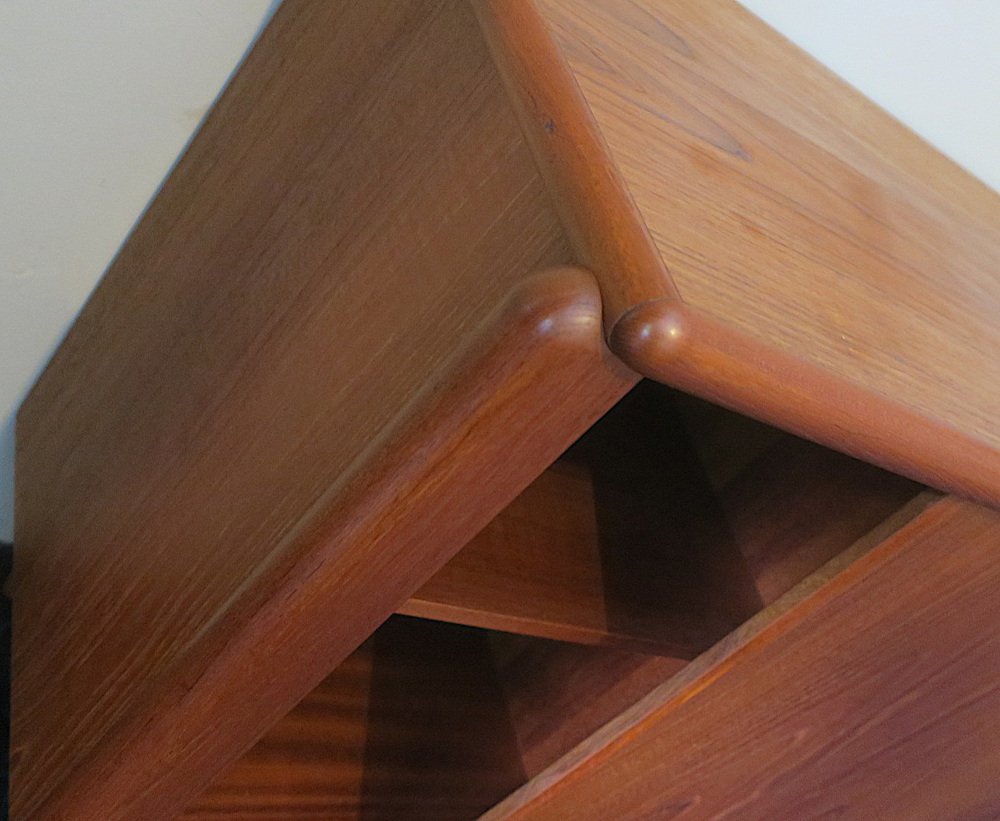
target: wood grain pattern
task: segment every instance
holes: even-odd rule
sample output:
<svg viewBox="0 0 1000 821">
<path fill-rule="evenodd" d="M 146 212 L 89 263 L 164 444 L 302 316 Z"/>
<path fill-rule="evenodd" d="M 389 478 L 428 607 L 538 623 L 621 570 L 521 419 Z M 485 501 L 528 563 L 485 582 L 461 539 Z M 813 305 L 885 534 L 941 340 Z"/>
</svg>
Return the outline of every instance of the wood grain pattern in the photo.
<svg viewBox="0 0 1000 821">
<path fill-rule="evenodd" d="M 999 200 L 732 4 L 531 0 L 469 4 L 457 0 L 289 0 L 276 16 L 119 255 L 18 415 L 17 559 L 9 588 L 14 598 L 12 816 L 33 819 L 170 819 L 337 666 L 639 378 L 605 348 L 601 327 L 635 370 L 945 488 L 1000 502 L 997 257 Z M 998 731 L 997 642 L 976 628 L 996 611 L 997 516 L 951 499 L 937 505 L 821 589 L 787 599 L 600 730 L 493 814 L 565 818 L 647 817 L 686 811 L 759 817 L 882 812 L 886 795 L 911 812 L 995 814 L 997 757 L 972 730 Z M 856 487 L 813 466 L 814 453 L 765 455 L 751 462 L 712 458 L 703 473 L 663 474 L 663 459 L 688 463 L 694 455 L 619 435 L 604 452 L 613 475 L 638 464 L 639 479 L 595 485 L 596 532 L 634 540 L 633 551 L 601 564 L 608 624 L 641 625 L 666 600 L 683 612 L 666 643 L 702 647 L 901 503 L 914 488 L 871 475 Z M 535 772 L 544 756 L 561 753 L 664 671 L 617 660 L 561 694 L 595 694 L 623 669 L 624 686 L 572 721 L 545 726 L 540 692 L 522 680 L 513 739 Z M 376 781 L 361 787 L 389 791 L 378 813 L 433 812 L 440 784 L 408 772 L 401 794 Z M 665 573 L 658 543 L 644 539 L 627 486 L 641 488 L 652 531 L 675 536 L 679 573 Z M 806 517 L 784 531 L 755 511 L 783 509 L 773 490 L 793 484 L 789 508 Z M 484 806 L 477 780 L 469 779 L 469 805 Z M 489 765 L 509 784 L 504 755 Z M 413 665 L 390 688 L 420 679 Z M 674 507 L 646 503 L 659 493 L 674 497 Z"/>
<path fill-rule="evenodd" d="M 918 478 L 993 503 L 1000 503 L 1000 432 L 995 424 L 1000 392 L 1000 287 L 994 274 L 1000 255 L 1000 198 L 733 2 L 532 0 L 524 3 L 482 2 L 476 8 L 549 185 L 558 197 L 577 252 L 603 283 L 609 325 L 652 302 L 665 314 L 682 311 L 692 332 L 708 329 L 699 346 L 727 345 L 681 375 L 617 347 L 641 372 Z M 721 380 L 709 365 L 727 357 L 742 367 Z M 772 374 L 762 394 L 760 372 Z"/>
<path fill-rule="evenodd" d="M 627 652 L 616 648 L 588 646 L 536 639 L 512 634 L 496 633 L 490 639 L 525 778 L 534 778 L 567 752 L 674 675 L 687 664 L 686 660 Z"/>
<path fill-rule="evenodd" d="M 371 444 L 365 457 L 334 484 L 295 531 L 261 567 L 253 568 L 240 594 L 189 642 L 170 668 L 142 684 L 141 699 L 42 808 L 31 817 L 167 818 L 311 689 L 476 532 L 501 507 L 621 392 L 628 378 L 605 363 L 600 334 L 600 300 L 589 276 L 569 269 L 540 278 L 488 323 L 483 334 L 470 339 L 458 362 L 416 396 L 398 422 Z M 38 730 L 25 723 L 17 737 L 38 744 Z M 71 723 L 86 717 L 66 706 Z M 80 686 L 79 670 L 66 683 Z M 94 641 L 107 640 L 103 630 Z"/>
<path fill-rule="evenodd" d="M 569 259 L 568 247 L 469 9 L 461 2 L 357 3 L 316 1 L 284 4 L 121 252 L 18 415 L 17 565 L 10 586 L 15 602 L 12 810 L 15 818 L 165 818 L 306 693 L 635 380 L 609 362 L 599 340 L 600 304 L 586 276 L 569 273 L 521 293 L 504 316 L 494 311 L 533 270 Z M 447 513 L 456 482 L 463 488 L 460 512 Z"/>
<path fill-rule="evenodd" d="M 896 511 L 921 490 L 913 482 L 647 381 L 639 385 L 479 534 L 401 608 L 404 613 L 554 639 L 691 658 L 784 593 Z"/>
<path fill-rule="evenodd" d="M 180 817 L 186 821 L 215 821 L 226 818 L 260 821 L 291 821 L 301 819 L 357 819 L 360 812 L 367 732 L 366 717 L 368 713 L 374 661 L 373 636 L 358 648 L 243 756 L 218 776 L 204 794 L 194 800 Z"/>
<path fill-rule="evenodd" d="M 560 51 L 535 1 L 475 0 L 472 4 L 527 138 L 552 194 L 580 263 L 594 271 L 600 283 L 605 309 L 605 324 L 609 332 L 621 314 L 644 299 L 679 297 L 642 218 L 626 191 L 624 178 L 614 163 L 564 55 Z"/>
<path fill-rule="evenodd" d="M 652 637 L 643 637 L 635 630 L 609 625 L 601 565 L 601 547 L 596 529 L 593 483 L 583 468 L 559 462 L 536 479 L 516 499 L 400 608 L 399 613 L 552 639 L 587 644 L 644 643 L 666 652 L 666 643 L 655 644 Z"/>
<path fill-rule="evenodd" d="M 1000 639 L 991 627 L 1000 601 L 1000 513 L 954 499 L 938 502 L 797 606 L 763 618 L 729 647 L 667 684 L 523 790 L 484 817 L 549 819 L 573 818 L 715 818 L 733 815 L 747 819 L 800 818 L 992 818 L 1000 811 L 1000 751 L 994 741 L 1000 729 Z"/>
<path fill-rule="evenodd" d="M 545 788 L 553 778 L 544 771 L 566 754 L 569 761 L 586 754 L 609 734 L 614 735 L 621 721 L 658 687 L 682 686 L 719 662 L 780 613 L 789 611 L 802 599 L 916 517 L 939 497 L 935 493 L 924 492 L 882 521 L 817 572 L 809 576 L 791 592 L 693 662 L 624 652 L 611 648 L 598 648 L 529 639 L 522 636 L 495 634 L 491 641 L 526 777 L 539 780 L 528 783 L 511 806 Z"/>
<path fill-rule="evenodd" d="M 921 414 L 895 400 L 871 393 L 857 385 L 842 382 L 828 372 L 750 339 L 731 328 L 670 303 L 655 301 L 642 304 L 624 316 L 616 327 L 609 342 L 620 357 L 638 371 L 733 408 L 773 422 L 782 427 L 933 486 L 987 502 L 997 502 L 1000 485 L 1000 457 L 972 437 Z"/>
<path fill-rule="evenodd" d="M 686 661 L 456 627 L 397 617 L 387 622 L 188 808 L 182 818 L 197 821 L 231 818 L 259 821 L 288 821 L 292 819 L 471 818 L 529 779 L 684 669 Z M 847 552 L 819 581 L 841 570 L 926 507 L 928 498 L 907 507 Z M 729 639 L 695 664 L 703 670 L 722 659 L 738 639 Z"/>
<path fill-rule="evenodd" d="M 559 464 L 537 481 L 421 590 L 405 611 L 447 618 L 471 617 L 472 623 L 548 637 L 691 658 L 753 614 L 760 605 L 738 551 L 726 533 L 718 501 L 702 471 L 691 443 L 682 433 L 667 390 L 647 382 L 628 395 L 563 456 Z"/>
<path fill-rule="evenodd" d="M 249 821 L 291 821 L 322 818 L 326 821 L 467 820 L 477 816 L 524 781 L 518 748 L 490 652 L 488 636 L 484 631 L 398 617 L 389 620 L 215 783 L 181 817 L 187 821 L 214 821 L 222 818 Z"/>
<path fill-rule="evenodd" d="M 132 708 L 42 807 L 32 811 L 31 817 L 168 818 L 296 703 L 449 558 L 542 468 L 621 393 L 630 378 L 606 362 L 601 337 L 599 297 L 589 275 L 566 269 L 526 285 L 509 306 L 486 323 L 484 334 L 471 338 L 456 362 L 415 397 L 394 425 L 368 446 L 368 452 L 327 490 L 308 516 L 261 566 L 243 569 L 248 576 L 239 594 L 186 643 L 169 668 L 132 685 L 140 694 L 130 702 L 120 693 L 115 709 Z M 43 740 L 27 718 L 53 708 L 48 701 L 15 713 L 22 724 L 15 738 L 36 746 Z M 155 574 L 141 577 L 140 593 L 178 594 Z M 45 749 L 49 756 L 76 754 L 69 731 Z M 62 687 L 97 684 L 76 668 L 58 681 Z M 89 717 L 66 704 L 63 711 L 68 731 Z M 120 637 L 93 623 L 95 646 Z M 26 688 L 21 674 L 21 704 L 29 707 L 38 695 Z M 103 666 L 91 674 L 105 684 Z"/>
</svg>

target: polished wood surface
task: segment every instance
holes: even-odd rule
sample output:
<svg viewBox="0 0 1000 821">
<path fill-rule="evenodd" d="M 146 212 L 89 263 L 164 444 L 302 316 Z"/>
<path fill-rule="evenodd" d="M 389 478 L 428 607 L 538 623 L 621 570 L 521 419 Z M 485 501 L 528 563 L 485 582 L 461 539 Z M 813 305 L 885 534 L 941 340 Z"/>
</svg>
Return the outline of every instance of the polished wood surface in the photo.
<svg viewBox="0 0 1000 821">
<path fill-rule="evenodd" d="M 18 414 L 12 706 L 12 818 L 123 821 L 175 818 L 230 764 L 234 769 L 192 811 L 262 817 L 469 817 L 528 780 L 485 817 L 578 818 L 991 817 L 999 812 L 997 594 L 999 515 L 731 414 L 733 410 L 939 488 L 1000 505 L 999 199 L 731 2 L 570 0 L 286 0 L 127 242 Z M 401 606 L 443 619 L 615 647 L 583 646 L 399 618 L 363 644 Z M 699 407 L 640 374 L 730 409 Z"/>
<path fill-rule="evenodd" d="M 1000 600 L 1000 513 L 954 499 L 938 502 L 793 607 L 762 615 L 729 643 L 652 694 L 485 817 L 548 819 L 664 818 L 682 815 L 693 819 L 732 816 L 748 819 L 835 817 L 853 819 L 993 818 L 1000 810 L 1000 750 L 994 742 L 1000 727 L 1000 635 L 992 627 Z"/>
<path fill-rule="evenodd" d="M 472 338 L 451 369 L 415 396 L 398 422 L 370 445 L 365 457 L 332 486 L 280 549 L 259 567 L 248 567 L 244 589 L 201 631 L 191 636 L 171 668 L 134 684 L 142 700 L 116 702 L 132 708 L 33 817 L 168 818 L 314 686 L 467 541 L 549 461 L 616 398 L 629 378 L 609 364 L 601 341 L 599 299 L 592 278 L 577 270 L 557 271 L 529 283 Z M 21 672 L 20 738 L 39 745 L 45 737 L 26 720 L 36 693 L 28 690 Z M 68 732 L 51 742 L 44 760 L 65 748 L 64 756 L 78 752 Z M 68 731 L 91 715 L 63 707 Z M 71 666 L 63 687 L 94 684 Z M 114 639 L 94 624 L 95 642 Z M 31 708 L 46 716 L 51 702 Z M 530 408 L 530 428 L 520 421 Z M 76 664 L 76 654 L 56 660 Z M 93 673 L 105 682 L 103 667 Z"/>
<path fill-rule="evenodd" d="M 529 635 L 686 658 L 704 650 L 898 510 L 921 489 L 916 483 L 647 381 L 619 403 L 556 463 L 536 480 L 406 603 L 400 612 Z"/>
<path fill-rule="evenodd" d="M 470 819 L 478 816 L 684 666 L 684 661 L 486 631 L 397 616 L 387 622 L 189 806 L 181 817 L 187 821 L 214 821 L 225 818 L 247 821 L 292 821 L 321 818 L 330 821 L 375 821 L 379 819 Z"/>
<path fill-rule="evenodd" d="M 346 659 L 242 757 L 217 777 L 207 791 L 191 803 L 181 817 L 187 821 L 214 821 L 225 818 L 261 821 L 290 821 L 303 819 L 357 819 L 361 805 L 368 713 L 374 661 L 373 636 Z"/>
<path fill-rule="evenodd" d="M 518 745 L 522 769 L 526 778 L 533 778 L 604 725 L 683 669 L 687 662 L 681 659 L 632 653 L 614 648 L 588 646 L 536 639 L 511 634 L 495 633 L 491 637 L 495 661 L 513 731 Z"/>
<path fill-rule="evenodd" d="M 580 744 L 586 749 L 607 730 L 600 730 L 656 690 L 679 674 L 686 682 L 721 663 L 778 616 L 773 611 L 744 627 L 688 668 L 686 661 L 452 626 L 416 619 L 396 618 L 389 621 L 190 807 L 184 817 L 193 819 L 396 818 L 470 818 L 519 785 L 540 776 L 551 763 Z M 924 494 L 910 502 L 845 551 L 778 608 L 785 613 L 934 503 L 935 494 Z"/>
<path fill-rule="evenodd" d="M 617 323 L 609 342 L 617 354 L 639 372 L 743 412 L 933 486 L 988 503 L 999 504 L 1000 457 L 976 439 L 941 422 L 933 420 L 891 398 L 874 394 L 855 384 L 843 382 L 829 372 L 751 339 L 727 326 L 669 302 L 657 301 L 640 304 Z"/>
<path fill-rule="evenodd" d="M 467 820 L 477 816 L 525 781 L 520 755 L 486 633 L 463 627 L 397 617 L 389 620 L 215 783 L 181 817 L 187 821 L 238 819 L 245 821 L 297 821 L 302 818 L 329 821 Z"/>
<path fill-rule="evenodd" d="M 405 611 L 426 616 L 470 621 L 484 626 L 571 641 L 600 644 L 689 658 L 712 644 L 755 612 L 760 606 L 738 551 L 726 534 L 718 500 L 703 473 L 691 442 L 684 434 L 669 391 L 652 383 L 644 383 L 627 396 L 441 571 L 409 601 Z"/>
<path fill-rule="evenodd" d="M 555 41 L 548 21 L 542 16 L 535 0 L 474 0 L 472 4 L 527 139 L 549 187 L 579 262 L 594 271 L 600 283 L 605 309 L 605 323 L 609 332 L 622 314 L 639 302 L 655 298 L 678 298 L 676 290 L 637 208 L 627 193 L 622 174 L 615 166 L 569 65 Z M 655 297 L 650 295 L 650 287 L 656 288 Z"/>
<path fill-rule="evenodd" d="M 609 327 L 626 322 L 612 347 L 641 372 L 940 487 L 1000 504 L 1000 434 L 994 420 L 1000 404 L 1000 327 L 1000 287 L 994 274 L 1000 254 L 1000 198 L 733 2 L 546 0 L 511 3 L 484 0 L 476 6 L 493 52 L 581 260 L 593 268 L 601 283 Z M 674 333 L 696 336 L 682 347 L 705 350 L 699 361 L 666 366 L 656 352 L 673 349 Z M 633 345 L 635 326 L 666 336 Z M 721 360 L 732 363 L 723 377 L 715 367 Z"/>
<path fill-rule="evenodd" d="M 570 252 L 470 11 L 463 2 L 338 3 L 315 1 L 283 5 L 123 249 L 19 413 L 14 638 L 12 812 L 20 818 L 156 818 L 168 815 L 304 695 L 635 380 L 606 357 L 600 338 L 601 305 L 587 275 L 567 274 L 520 293 L 504 316 L 497 308 L 534 270 L 567 260 Z M 456 480 L 462 487 L 461 512 L 449 511 Z"/>
<path fill-rule="evenodd" d="M 400 608 L 400 613 L 582 644 L 642 643 L 662 652 L 683 651 L 660 637 L 643 635 L 639 625 L 610 625 L 601 562 L 601 546 L 596 527 L 593 483 L 584 468 L 560 462 L 548 469 Z"/>
</svg>

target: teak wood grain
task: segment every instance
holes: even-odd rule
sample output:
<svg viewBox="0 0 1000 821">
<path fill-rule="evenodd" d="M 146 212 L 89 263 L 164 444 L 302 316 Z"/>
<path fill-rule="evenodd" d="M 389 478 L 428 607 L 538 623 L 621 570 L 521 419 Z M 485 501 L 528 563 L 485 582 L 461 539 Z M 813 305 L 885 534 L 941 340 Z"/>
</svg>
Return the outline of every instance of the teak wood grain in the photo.
<svg viewBox="0 0 1000 821">
<path fill-rule="evenodd" d="M 553 639 L 689 658 L 704 650 L 898 510 L 921 490 L 919 484 L 650 382 L 642 382 L 504 510 L 401 608 L 402 613 Z"/>
<path fill-rule="evenodd" d="M 601 304 L 588 275 L 566 271 L 521 287 L 532 272 L 570 259 L 569 248 L 469 8 L 462 2 L 316 2 L 283 4 L 119 255 L 19 413 L 14 638 L 12 812 L 15 818 L 162 818 L 173 812 L 317 683 L 636 379 L 608 358 L 601 341 Z"/>
<path fill-rule="evenodd" d="M 718 500 L 701 471 L 693 446 L 682 431 L 668 392 L 660 386 L 644 382 L 612 409 L 549 470 L 533 484 L 409 601 L 404 611 L 546 637 L 691 658 L 757 611 L 759 603 L 735 545 L 727 538 Z"/>
<path fill-rule="evenodd" d="M 526 779 L 534 778 L 560 757 L 681 670 L 688 663 L 681 659 L 640 654 L 609 647 L 596 647 L 530 638 L 511 634 L 495 633 L 491 637 L 498 674 Z"/>
<path fill-rule="evenodd" d="M 215 821 L 222 818 L 263 819 L 356 819 L 361 805 L 369 705 L 374 663 L 374 635 L 358 648 L 243 756 L 219 775 L 205 793 L 194 800 L 180 817 L 186 821 Z"/>
<path fill-rule="evenodd" d="M 321 682 L 644 375 L 942 488 L 1000 503 L 1000 279 L 1000 200 L 733 3 L 572 0 L 286 0 L 121 251 L 18 414 L 16 549 L 13 575 L 12 804 L 14 819 L 169 819 Z M 657 656 L 645 664 L 617 651 L 585 666 L 595 647 L 543 651 L 499 672 L 511 737 L 530 782 L 486 817 L 575 818 L 871 816 L 990 817 L 998 813 L 998 634 L 1000 517 L 967 501 L 903 502 L 914 488 L 853 467 L 827 474 L 827 453 L 753 440 L 755 458 L 711 458 L 685 482 L 640 476 L 648 494 L 667 491 L 731 527 L 724 561 L 697 556 L 711 584 L 682 596 L 690 650 L 752 613 L 894 508 L 882 525 L 664 684 L 677 662 Z M 513 781 L 506 753 L 489 764 L 499 780 L 462 783 L 476 810 Z M 663 602 L 627 592 L 634 566 L 611 595 L 637 624 Z M 414 782 L 410 761 L 396 769 L 416 808 L 441 785 Z M 553 722 L 544 712 L 547 691 L 556 707 L 587 698 L 596 709 Z M 394 689 L 422 681 L 414 646 Z M 643 464 L 637 435 L 610 458 Z M 612 533 L 632 511 L 619 493 L 610 507 Z M 390 816 L 408 800 L 385 785 Z M 650 557 L 638 540 L 638 573 Z"/>
<path fill-rule="evenodd" d="M 680 567 L 685 579 L 717 596 L 733 595 L 721 580 L 701 579 L 676 556 L 652 569 L 633 543 L 619 542 L 610 546 L 621 553 L 622 586 L 605 589 L 594 535 L 596 478 L 617 468 L 616 491 L 649 476 L 649 464 L 664 462 L 679 478 L 654 485 L 663 493 L 645 499 L 644 512 L 654 524 L 666 521 L 650 500 L 670 509 L 693 507 L 692 521 L 720 515 L 763 604 L 771 602 L 870 529 L 884 534 L 918 489 L 909 481 L 655 385 L 645 382 L 624 399 L 470 543 L 400 610 L 543 636 L 549 629 L 575 640 L 641 645 L 637 638 L 609 633 L 605 623 L 614 610 L 604 596 L 615 593 L 632 627 L 643 624 L 629 610 L 626 587 L 648 606 L 647 576 Z M 463 805 L 464 796 L 500 796 L 546 767 L 684 668 L 685 661 L 502 633 L 491 635 L 506 724 L 477 714 L 466 721 L 482 751 L 516 742 L 516 765 L 494 764 L 496 774 L 522 772 L 505 791 L 485 772 L 476 772 L 472 755 L 464 771 L 450 755 L 460 716 L 467 716 L 462 687 L 474 673 L 463 668 L 465 639 L 445 644 L 460 663 L 447 665 L 456 681 L 440 678 L 439 634 L 431 622 L 422 627 L 397 632 L 388 656 L 373 663 L 397 669 L 401 654 L 412 660 L 402 671 L 422 669 L 426 692 L 414 678 L 394 698 L 410 705 L 408 718 L 388 736 L 404 740 L 389 750 L 374 742 L 386 712 L 370 696 L 350 698 L 350 688 L 368 692 L 367 682 L 349 676 L 368 656 L 359 651 L 208 790 L 195 806 L 198 818 L 380 817 L 378 807 L 394 800 L 398 817 L 423 817 L 420 807 L 434 806 L 439 816 Z M 717 488 L 716 503 L 674 492 L 680 482 Z M 341 703 L 357 705 L 351 726 L 332 725 L 324 717 Z M 573 615 L 565 624 L 538 623 L 539 612 L 564 608 Z M 476 688 L 484 708 L 498 697 L 488 674 Z M 583 630 L 587 604 L 595 608 L 604 632 Z M 424 760 L 439 761 L 439 773 L 412 780 Z M 423 728 L 413 717 L 426 715 L 425 703 L 441 707 Z M 379 789 L 359 794 L 360 783 L 372 784 L 372 772 L 381 774 Z M 691 543 L 685 549 L 712 554 L 712 543 Z M 621 433 L 631 430 L 639 447 L 630 447 Z M 666 529 L 691 537 L 691 525 Z M 367 732 L 347 731 L 359 722 L 367 722 Z M 683 446 L 662 447 L 665 434 Z M 608 452 L 623 449 L 623 459 L 608 459 Z M 316 716 L 317 727 L 303 726 L 308 715 Z"/>
<path fill-rule="evenodd" d="M 415 819 L 466 821 L 479 815 L 524 781 L 517 744 L 490 649 L 489 636 L 484 631 L 396 616 L 385 624 L 184 812 L 183 821 L 216 821 L 220 819 L 359 821 L 393 821 Z"/>
<path fill-rule="evenodd" d="M 214 818 L 362 818 L 473 817 L 477 800 L 482 810 L 559 758 L 684 669 L 684 660 L 628 653 L 612 648 L 583 646 L 504 633 L 489 633 L 492 660 L 484 655 L 487 634 L 415 619 L 396 619 L 385 625 L 215 783 L 183 816 L 208 821 Z M 905 505 L 837 558 L 843 568 L 919 514 L 934 498 L 932 493 Z M 739 633 L 696 664 L 702 669 L 740 637 Z M 827 568 L 808 583 L 814 586 L 835 573 Z"/>
<path fill-rule="evenodd" d="M 606 360 L 600 333 L 600 302 L 590 276 L 565 269 L 531 281 L 459 353 L 458 361 L 418 392 L 398 420 L 369 445 L 363 457 L 334 482 L 281 543 L 258 565 L 247 565 L 239 555 L 231 559 L 231 572 L 246 575 L 241 590 L 196 633 L 175 637 L 188 639 L 170 662 L 130 685 L 139 692 L 132 701 L 118 700 L 131 708 L 79 759 L 78 723 L 93 719 L 67 702 L 61 709 L 65 733 L 48 742 L 42 763 L 73 755 L 75 768 L 43 804 L 22 814 L 35 818 L 169 818 L 290 708 L 463 545 L 548 462 L 618 396 L 631 377 Z M 20 709 L 15 737 L 36 746 L 46 739 L 28 718 L 46 718 L 57 705 L 28 688 L 38 656 L 22 650 Z M 85 679 L 79 667 L 113 638 L 97 622 L 89 645 L 49 663 L 68 664 L 64 687 L 121 686 L 102 665 Z M 154 565 L 134 582 L 143 595 L 207 595 L 211 590 L 188 591 Z M 43 691 L 51 700 L 58 692 L 51 679 Z"/>
<path fill-rule="evenodd" d="M 475 5 L 501 72 L 582 262 L 594 270 L 601 283 L 612 347 L 640 372 L 923 481 L 995 504 L 1000 503 L 1000 325 L 1000 279 L 1000 198 L 734 2 L 557 0 L 481 0 Z"/>
<path fill-rule="evenodd" d="M 1000 600 L 1000 513 L 951 498 L 938 502 L 795 606 L 750 624 L 745 631 L 645 699 L 487 815 L 488 819 L 716 818 L 734 815 L 746 819 L 803 818 L 994 818 L 1000 811 L 1000 750 L 994 741 L 1000 732 L 1000 634 L 992 627 Z"/>
</svg>

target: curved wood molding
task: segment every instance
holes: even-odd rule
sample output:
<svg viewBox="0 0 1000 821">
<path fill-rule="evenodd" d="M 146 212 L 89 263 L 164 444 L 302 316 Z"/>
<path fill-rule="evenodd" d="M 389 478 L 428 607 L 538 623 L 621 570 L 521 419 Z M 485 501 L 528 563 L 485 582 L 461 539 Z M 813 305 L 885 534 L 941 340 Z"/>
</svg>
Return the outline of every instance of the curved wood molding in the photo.
<svg viewBox="0 0 1000 821">
<path fill-rule="evenodd" d="M 590 274 L 555 274 L 554 284 L 518 289 L 533 273 L 571 262 L 572 253 L 469 5 L 462 0 L 300 0 L 281 5 L 117 256 L 17 415 L 16 565 L 8 587 L 14 603 L 12 707 L 12 813 L 14 818 L 154 818 L 179 802 L 250 741 L 423 582 L 437 567 L 637 379 L 600 347 L 599 306 Z M 344 484 L 371 471 L 436 388 L 443 390 L 461 373 L 470 395 L 455 387 L 453 401 L 494 390 L 524 396 L 520 406 L 482 398 L 497 416 L 467 433 L 478 479 L 445 524 L 420 519 L 408 537 L 412 551 L 382 579 L 380 559 L 328 546 L 340 571 L 379 595 L 332 594 L 330 621 L 309 623 L 293 600 L 282 617 L 303 632 L 305 644 L 280 649 L 296 659 L 275 669 L 279 651 L 262 644 L 242 662 L 231 651 L 256 611 L 319 548 L 305 528 L 321 525 L 331 504 L 353 521 L 375 511 Z M 494 311 L 517 290 L 525 316 L 551 312 L 552 332 L 518 319 L 524 340 L 507 337 L 509 365 L 490 346 L 502 345 Z M 233 713 L 260 706 L 243 724 L 205 706 L 213 692 L 222 700 L 227 663 L 251 693 Z M 398 498 L 371 538 L 394 532 L 404 502 Z M 339 650 L 316 655 L 313 634 L 334 634 Z M 540 362 L 562 363 L 563 353 L 575 362 L 550 382 Z M 589 366 L 573 356 L 592 329 Z M 421 499 L 452 491 L 442 486 L 421 485 Z M 412 430 L 405 442 L 432 441 L 434 432 Z M 492 431 L 507 445 L 500 455 L 490 449 Z M 418 574 L 394 588 L 394 572 Z"/>
<path fill-rule="evenodd" d="M 677 297 L 675 288 L 603 139 L 574 78 L 534 0 L 475 0 L 473 5 L 513 105 L 580 261 L 596 273 L 605 305 L 605 322 L 608 332 L 622 314 L 642 299 Z"/>
<path fill-rule="evenodd" d="M 476 6 L 485 35 L 579 256 L 598 276 L 606 306 L 606 325 L 615 351 L 643 374 L 914 477 L 993 504 L 1000 503 L 1000 296 L 995 272 L 1000 261 L 1000 198 L 734 2 L 557 0 L 482 1 Z"/>
<path fill-rule="evenodd" d="M 326 493 L 228 604 L 194 637 L 173 667 L 148 685 L 144 698 L 46 800 L 21 816 L 36 818 L 169 819 L 305 695 L 463 545 L 630 386 L 635 379 L 609 358 L 603 344 L 600 297 L 590 273 L 566 268 L 529 280 L 471 337 L 439 379 L 429 384 L 399 413 L 393 424 Z"/>
<path fill-rule="evenodd" d="M 808 362 L 767 347 L 738 332 L 696 314 L 686 306 L 670 301 L 653 301 L 638 306 L 619 321 L 608 340 L 613 351 L 639 373 L 702 396 L 710 400 L 935 487 L 994 505 L 1000 505 L 1000 458 L 976 439 L 923 415 L 906 406 L 842 380 Z"/>
<path fill-rule="evenodd" d="M 400 613 L 538 637 L 690 659 L 711 646 L 902 507 L 922 487 L 902 477 L 646 380 L 635 388 L 528 487 L 401 608 Z"/>
<path fill-rule="evenodd" d="M 1000 280 L 1000 199 L 731 2 L 562 0 L 300 0 L 282 4 L 117 257 L 18 413 L 16 543 L 13 577 L 12 816 L 19 819 L 169 819 L 343 660 L 644 374 L 874 462 L 994 504 L 1000 502 Z M 914 554 L 936 572 L 950 553 L 968 564 L 964 584 L 977 607 L 987 598 L 972 582 L 997 531 L 984 512 L 951 500 L 914 532 Z M 897 539 L 817 601 L 861 590 L 906 544 Z M 949 603 L 922 579 L 910 589 L 914 608 Z M 586 805 L 605 819 L 613 788 Z M 891 606 L 882 586 L 856 606 Z M 923 538 L 937 523 L 958 547 Z M 697 684 L 711 697 L 715 670 Z"/>
</svg>

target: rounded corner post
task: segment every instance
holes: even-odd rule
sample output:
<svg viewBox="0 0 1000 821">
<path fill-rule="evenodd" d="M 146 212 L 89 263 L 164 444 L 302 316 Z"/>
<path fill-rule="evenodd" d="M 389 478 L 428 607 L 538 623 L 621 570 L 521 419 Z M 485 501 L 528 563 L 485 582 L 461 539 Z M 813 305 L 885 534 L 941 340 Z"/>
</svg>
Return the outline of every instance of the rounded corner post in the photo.
<svg viewBox="0 0 1000 821">
<path fill-rule="evenodd" d="M 476 0 L 473 8 L 528 143 L 579 261 L 594 273 L 604 302 L 604 329 L 609 335 L 621 316 L 647 300 L 668 299 L 680 301 L 675 285 L 605 141 L 567 60 L 536 0 Z"/>
</svg>

